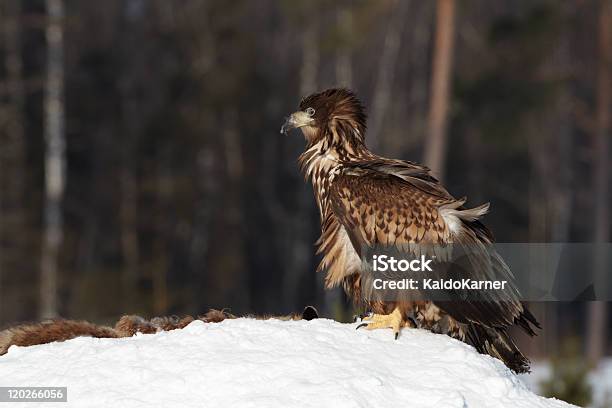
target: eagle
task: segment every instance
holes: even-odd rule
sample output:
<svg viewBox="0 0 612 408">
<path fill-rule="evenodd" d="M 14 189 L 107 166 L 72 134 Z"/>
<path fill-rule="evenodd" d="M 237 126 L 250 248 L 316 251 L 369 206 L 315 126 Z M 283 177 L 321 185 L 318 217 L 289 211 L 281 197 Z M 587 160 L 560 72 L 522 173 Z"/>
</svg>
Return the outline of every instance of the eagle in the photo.
<svg viewBox="0 0 612 408">
<path fill-rule="evenodd" d="M 391 328 L 396 339 L 403 327 L 416 327 L 451 336 L 475 347 L 479 352 L 499 359 L 515 373 L 528 372 L 530 361 L 518 348 L 508 332 L 515 325 L 530 336 L 535 336 L 535 328 L 541 328 L 535 317 L 516 296 L 506 299 L 457 297 L 440 301 L 399 297 L 394 300 L 373 298 L 364 286 L 364 248 L 373 248 L 378 245 L 393 246 L 400 251 L 410 251 L 411 245 L 441 245 L 461 243 L 478 247 L 493 244 L 493 236 L 479 219 L 489 210 L 489 203 L 471 209 L 464 207 L 466 199 L 453 197 L 431 173 L 427 167 L 413 162 L 382 157 L 371 152 L 366 145 L 366 116 L 364 106 L 353 92 L 347 89 L 330 89 L 302 98 L 297 111 L 288 116 L 280 131 L 286 135 L 291 129 L 301 129 L 307 145 L 298 162 L 305 179 L 311 182 L 320 214 L 321 234 L 317 242 L 317 251 L 322 257 L 318 270 L 326 271 L 325 282 L 326 289 L 342 286 L 348 297 L 368 311 L 357 328 L 364 327 L 369 330 Z M 504 262 L 495 254 L 483 250 L 482 257 L 494 257 L 495 262 L 476 263 L 472 274 L 476 277 L 496 275 L 506 277 L 512 283 L 512 274 Z"/>
</svg>

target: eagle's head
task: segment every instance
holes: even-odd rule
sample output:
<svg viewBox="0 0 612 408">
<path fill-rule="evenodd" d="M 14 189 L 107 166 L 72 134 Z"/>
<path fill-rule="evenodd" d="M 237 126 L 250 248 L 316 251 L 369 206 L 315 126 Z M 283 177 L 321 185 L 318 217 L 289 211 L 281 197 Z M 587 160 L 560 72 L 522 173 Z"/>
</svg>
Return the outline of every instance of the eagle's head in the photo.
<svg viewBox="0 0 612 408">
<path fill-rule="evenodd" d="M 327 140 L 329 146 L 341 144 L 360 145 L 364 144 L 366 125 L 366 117 L 363 106 L 353 92 L 347 89 L 330 89 L 313 94 L 302 99 L 298 111 L 289 116 L 281 129 L 281 133 L 286 133 L 292 129 L 300 128 L 304 135 L 309 145 L 313 145 L 322 140 Z"/>
</svg>

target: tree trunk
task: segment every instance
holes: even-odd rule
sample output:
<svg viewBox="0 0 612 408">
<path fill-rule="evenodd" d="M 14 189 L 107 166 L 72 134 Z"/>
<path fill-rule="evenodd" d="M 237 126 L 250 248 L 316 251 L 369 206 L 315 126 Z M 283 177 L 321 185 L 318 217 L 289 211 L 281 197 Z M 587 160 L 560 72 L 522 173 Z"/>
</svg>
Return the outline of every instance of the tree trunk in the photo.
<svg viewBox="0 0 612 408">
<path fill-rule="evenodd" d="M 526 131 L 528 135 L 527 139 L 530 167 L 528 186 L 529 195 L 528 210 L 529 217 L 528 232 L 528 242 L 533 243 L 545 242 L 548 240 L 547 231 L 547 215 L 546 206 L 542 204 L 547 199 L 545 186 L 547 163 L 546 159 L 541 153 L 544 148 L 545 142 L 544 138 L 539 138 L 539 131 L 536 120 L 532 119 L 528 119 L 528 125 Z M 529 302 L 527 306 L 533 314 L 539 318 L 541 323 L 546 327 L 545 317 L 545 305 L 541 302 Z M 528 354 L 534 358 L 541 357 L 544 351 L 542 341 L 529 341 L 527 345 Z M 529 251 L 528 255 L 529 259 L 529 265 L 537 265 L 540 260 L 539 254 L 534 251 Z"/>
<path fill-rule="evenodd" d="M 139 196 L 139 187 L 134 162 L 136 141 L 142 130 L 142 123 L 145 123 L 145 119 L 141 113 L 139 102 L 134 96 L 135 92 L 136 73 L 132 66 L 126 63 L 126 70 L 121 81 L 121 101 L 122 123 L 121 130 L 125 136 L 120 151 L 121 168 L 120 175 L 120 192 L 119 211 L 121 251 L 123 260 L 122 287 L 125 306 L 129 307 L 132 303 L 132 297 L 140 275 L 140 246 L 138 226 Z M 135 47 L 134 42 L 129 42 Z"/>
<path fill-rule="evenodd" d="M 447 128 L 451 73 L 453 55 L 455 0 L 438 0 L 436 22 L 435 45 L 432 68 L 432 74 L 430 96 L 430 105 L 428 121 L 428 134 L 426 138 L 424 160 L 425 164 L 429 166 L 434 174 L 441 179 L 444 177 L 447 145 L 447 137 L 446 132 Z"/>
<path fill-rule="evenodd" d="M 313 245 L 311 238 L 314 234 L 313 223 L 312 192 L 306 185 L 300 185 L 297 191 L 296 203 L 295 216 L 287 218 L 287 224 L 284 228 L 288 244 L 289 242 L 286 261 L 287 268 L 284 272 L 283 287 L 283 305 L 285 309 L 290 310 L 296 308 L 299 298 L 300 282 L 305 275 L 315 272 L 309 269 Z M 312 19 L 302 33 L 302 68 L 300 74 L 300 93 L 302 97 L 306 96 L 317 90 L 319 83 L 318 75 L 320 63 L 319 26 L 317 20 Z"/>
<path fill-rule="evenodd" d="M 215 293 L 210 295 L 211 305 L 220 305 L 228 299 L 232 299 L 232 309 L 239 311 L 249 310 L 251 301 L 248 286 L 248 269 L 245 238 L 244 199 L 245 162 L 243 154 L 243 148 L 239 130 L 239 115 L 237 109 L 227 105 L 222 113 L 223 132 L 222 145 L 224 161 L 220 163 L 225 165 L 225 177 L 222 184 L 225 192 L 219 211 L 220 217 L 212 233 L 214 238 L 224 235 L 231 237 L 231 251 L 225 251 L 228 244 L 216 239 L 211 244 L 212 259 L 209 266 L 211 281 L 211 288 L 215 288 Z"/>
<path fill-rule="evenodd" d="M 572 122 L 571 106 L 573 97 L 570 90 L 563 90 L 557 99 L 555 111 L 553 115 L 548 121 L 550 128 L 555 129 L 555 133 L 549 134 L 550 145 L 558 145 L 553 159 L 554 163 L 550 173 L 558 172 L 556 178 L 551 173 L 549 187 L 551 191 L 551 198 L 547 200 L 552 212 L 550 231 L 551 242 L 570 242 L 570 234 L 572 210 L 574 199 L 573 178 L 574 174 Z M 539 342 L 546 342 L 542 348 L 546 350 L 548 355 L 557 355 L 561 350 L 559 342 L 555 340 L 562 336 L 562 324 L 566 321 L 562 317 L 563 305 L 556 302 L 546 302 L 546 324 L 545 329 L 546 333 Z M 568 33 L 563 33 L 553 62 L 565 72 L 569 72 L 572 62 L 570 50 L 570 41 Z M 550 140 L 552 135 L 556 140 Z"/>
<path fill-rule="evenodd" d="M 3 303 L 3 269 L 10 271 L 23 270 L 23 253 L 27 252 L 28 237 L 27 212 L 25 201 L 27 184 L 26 177 L 26 157 L 24 131 L 24 109 L 25 97 L 22 74 L 21 35 L 21 0 L 11 0 L 0 4 L 0 14 L 5 56 L 4 60 L 6 76 L 2 86 L 6 92 L 5 103 L 0 106 L 0 172 L 0 308 L 0 321 L 4 320 L 1 312 L 6 309 Z"/>
<path fill-rule="evenodd" d="M 46 0 L 48 19 L 46 30 L 47 52 L 47 75 L 45 87 L 44 106 L 44 132 L 46 144 L 45 159 L 45 187 L 44 232 L 41 257 L 41 272 L 40 293 L 41 297 L 40 310 L 41 319 L 57 316 L 58 312 L 58 272 L 59 252 L 63 237 L 63 224 L 61 206 L 65 181 L 65 152 L 63 84 L 64 69 L 63 60 L 63 30 L 62 26 L 63 12 L 63 0 Z"/>
<path fill-rule="evenodd" d="M 612 42 L 610 25 L 612 24 L 612 2 L 608 0 L 601 0 L 602 9 L 599 15 L 599 45 L 600 55 L 598 61 L 596 124 L 594 150 L 596 154 L 594 172 L 594 190 L 595 203 L 594 220 L 595 244 L 602 244 L 610 241 L 609 194 L 609 165 L 610 143 L 609 145 L 612 99 L 612 80 L 611 76 L 612 64 Z M 587 334 L 587 354 L 590 362 L 597 363 L 605 353 L 605 347 L 607 320 L 607 302 L 597 301 L 589 303 Z M 606 271 L 604 269 L 605 255 L 599 247 L 594 256 L 595 277 L 595 288 L 596 292 L 601 289 L 604 284 Z"/>
<path fill-rule="evenodd" d="M 318 26 L 316 19 L 309 22 L 302 34 L 302 63 L 300 75 L 300 96 L 304 97 L 316 91 L 317 89 L 317 80 L 320 55 L 319 56 L 318 37 Z"/>
<path fill-rule="evenodd" d="M 349 39 L 352 38 L 353 26 L 351 9 L 343 5 L 338 7 L 336 14 L 336 20 L 338 28 L 342 41 L 337 50 L 335 71 L 336 79 L 336 86 L 351 88 L 352 84 L 351 46 L 350 48 Z"/>
<path fill-rule="evenodd" d="M 388 25 L 383 48 L 382 55 L 379 60 L 377 76 L 375 86 L 371 112 L 368 129 L 368 137 L 370 141 L 370 147 L 374 149 L 378 147 L 384 139 L 381 134 L 386 113 L 391 103 L 392 92 L 396 63 L 398 58 L 401 41 L 401 36 L 406 14 L 410 8 L 411 2 L 407 0 L 393 0 L 391 10 L 392 15 Z"/>
<path fill-rule="evenodd" d="M 131 302 L 129 298 L 135 288 L 136 283 L 139 277 L 140 253 L 139 247 L 138 224 L 138 188 L 137 181 L 130 163 L 132 158 L 127 155 L 133 151 L 124 148 L 123 157 L 120 185 L 120 189 L 121 193 L 119 214 L 120 222 L 121 248 L 123 259 L 122 286 L 127 307 Z"/>
</svg>

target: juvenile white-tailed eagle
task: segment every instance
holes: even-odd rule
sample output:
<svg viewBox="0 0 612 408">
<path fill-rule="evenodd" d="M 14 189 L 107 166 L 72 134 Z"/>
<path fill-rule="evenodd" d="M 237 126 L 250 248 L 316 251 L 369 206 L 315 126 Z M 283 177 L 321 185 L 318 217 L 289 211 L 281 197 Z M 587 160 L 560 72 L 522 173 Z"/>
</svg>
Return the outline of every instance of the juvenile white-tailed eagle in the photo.
<svg viewBox="0 0 612 408">
<path fill-rule="evenodd" d="M 326 270 L 326 288 L 341 285 L 352 300 L 367 307 L 374 313 L 364 318 L 366 329 L 392 328 L 396 338 L 401 328 L 415 325 L 439 333 L 444 333 L 474 346 L 479 352 L 488 354 L 501 360 L 515 372 L 529 371 L 529 360 L 522 354 L 507 333 L 514 324 L 530 335 L 535 335 L 532 326 L 540 327 L 535 318 L 517 297 L 507 301 L 486 298 L 477 300 L 453 299 L 441 301 L 403 299 L 392 301 L 372 300 L 364 294 L 361 281 L 363 262 L 361 248 L 380 244 L 397 246 L 401 250 L 411 244 L 447 244 L 458 242 L 478 244 L 492 244 L 492 233 L 477 219 L 488 211 L 488 204 L 471 209 L 463 208 L 465 199 L 456 199 L 431 175 L 427 167 L 412 162 L 383 158 L 369 151 L 365 145 L 366 117 L 362 104 L 351 91 L 344 89 L 331 89 L 306 97 L 301 102 L 298 111 L 290 115 L 280 131 L 286 133 L 289 129 L 300 128 L 307 142 L 306 149 L 299 159 L 301 170 L 313 186 L 316 202 L 320 211 L 322 232 L 317 244 L 322 257 L 318 270 Z M 512 275 L 501 261 L 501 274 Z M 475 274 L 488 272 L 474 270 Z"/>
</svg>

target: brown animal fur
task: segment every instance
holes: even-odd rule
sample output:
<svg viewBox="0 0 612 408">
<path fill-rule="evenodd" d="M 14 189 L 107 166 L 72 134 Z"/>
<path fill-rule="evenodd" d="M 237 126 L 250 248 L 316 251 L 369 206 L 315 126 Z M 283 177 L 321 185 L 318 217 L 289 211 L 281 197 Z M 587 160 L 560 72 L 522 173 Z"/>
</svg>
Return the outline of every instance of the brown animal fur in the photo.
<svg viewBox="0 0 612 408">
<path fill-rule="evenodd" d="M 39 323 L 20 325 L 0 332 L 0 355 L 5 354 L 11 345 L 28 346 L 47 343 L 57 341 L 63 341 L 77 337 L 84 336 L 100 338 L 112 338 L 123 337 L 115 329 L 104 326 L 100 326 L 84 321 L 58 320 L 50 320 Z"/>
<path fill-rule="evenodd" d="M 5 354 L 11 345 L 22 346 L 29 346 L 64 341 L 78 337 L 115 338 L 130 337 L 137 333 L 150 334 L 162 331 L 167 331 L 184 328 L 194 320 L 200 320 L 206 323 L 218 323 L 224 320 L 238 317 L 223 310 L 212 309 L 195 319 L 191 315 L 181 318 L 174 316 L 155 317 L 149 321 L 137 315 L 124 315 L 117 322 L 114 327 L 96 325 L 90 322 L 59 319 L 49 320 L 38 323 L 24 324 L 12 327 L 0 332 L 0 355 Z M 308 305 L 301 314 L 296 313 L 285 316 L 246 316 L 259 319 L 276 318 L 283 320 L 311 320 L 318 317 L 318 313 L 314 307 Z"/>
</svg>

